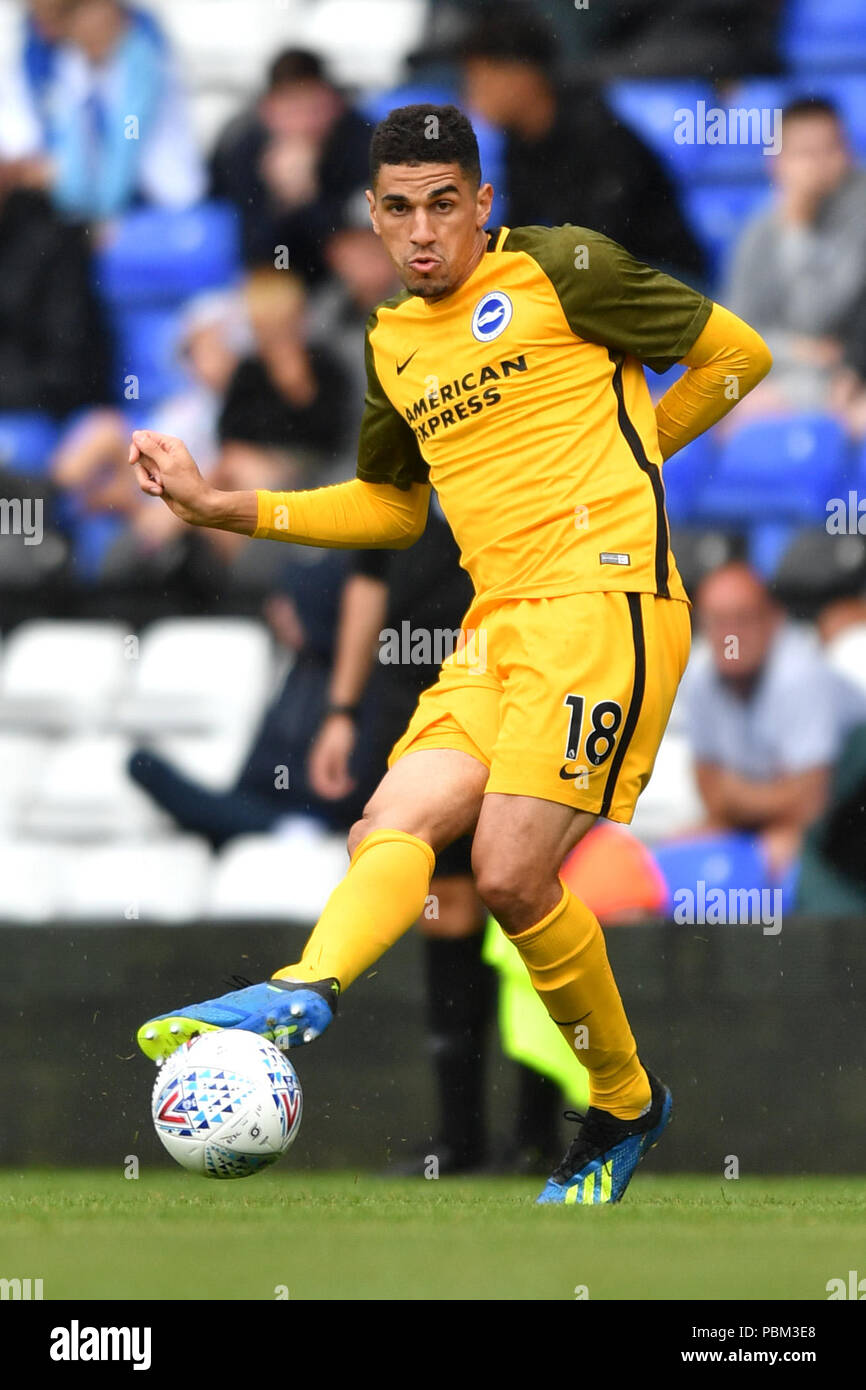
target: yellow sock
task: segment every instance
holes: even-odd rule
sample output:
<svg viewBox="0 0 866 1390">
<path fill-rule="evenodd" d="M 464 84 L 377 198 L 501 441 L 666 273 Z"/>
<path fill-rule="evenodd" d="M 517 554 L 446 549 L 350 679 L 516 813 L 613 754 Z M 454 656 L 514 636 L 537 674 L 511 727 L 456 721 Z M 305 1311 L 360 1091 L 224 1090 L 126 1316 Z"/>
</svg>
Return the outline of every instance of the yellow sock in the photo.
<svg viewBox="0 0 866 1390">
<path fill-rule="evenodd" d="M 590 1074 L 590 1104 L 623 1119 L 635 1119 L 651 1101 L 649 1081 L 637 1055 L 636 1045 L 609 965 L 602 930 L 595 915 L 564 886 L 562 899 L 553 911 L 527 931 L 510 938 L 520 952 L 536 990 L 559 1029 Z"/>
<path fill-rule="evenodd" d="M 406 932 L 423 911 L 436 859 L 431 847 L 410 833 L 394 830 L 379 830 L 367 835 L 352 855 L 348 871 L 332 893 L 306 945 L 301 960 L 276 972 L 274 978 L 316 980 L 335 977 L 344 990 Z"/>
</svg>

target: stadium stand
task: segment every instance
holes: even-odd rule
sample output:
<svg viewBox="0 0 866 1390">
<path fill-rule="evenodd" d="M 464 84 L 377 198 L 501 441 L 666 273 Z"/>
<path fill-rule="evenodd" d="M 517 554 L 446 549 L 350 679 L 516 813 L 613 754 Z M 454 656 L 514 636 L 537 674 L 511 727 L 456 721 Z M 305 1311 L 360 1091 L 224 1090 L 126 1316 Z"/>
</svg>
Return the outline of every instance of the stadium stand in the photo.
<svg viewBox="0 0 866 1390">
<path fill-rule="evenodd" d="M 208 787 L 229 786 L 281 670 L 259 613 L 259 590 L 250 598 L 212 554 L 182 552 L 176 571 L 190 588 L 188 603 L 159 581 L 124 600 L 98 580 L 106 550 L 124 532 L 115 511 L 94 512 L 73 494 L 58 502 L 46 492 L 45 541 L 29 553 L 19 537 L 0 533 L 0 596 L 8 600 L 0 659 L 0 864 L 4 919 L 37 922 L 59 915 L 121 921 L 132 903 L 141 917 L 178 922 L 200 916 L 310 919 L 345 865 L 342 841 L 303 824 L 280 839 L 280 876 L 273 877 L 270 837 L 243 837 L 215 856 L 197 840 L 179 834 L 129 779 L 125 760 L 142 739 Z M 866 563 L 858 535 L 828 536 L 825 521 L 829 499 L 866 494 L 866 448 L 834 413 L 791 411 L 746 421 L 736 431 L 700 439 L 665 464 L 665 487 L 675 546 L 688 585 L 732 556 L 746 554 L 794 611 L 813 620 L 832 599 L 866 593 Z M 610 76 L 604 91 L 614 111 L 664 162 L 707 261 L 707 289 L 717 292 L 742 225 L 771 199 L 770 162 L 759 140 L 676 139 L 682 112 L 721 110 L 728 130 L 734 113 L 774 113 L 796 97 L 825 95 L 837 105 L 858 162 L 866 162 L 866 14 L 859 0 L 788 0 L 781 29 L 782 69 L 715 86 L 704 73 L 681 77 Z M 310 48 L 368 118 L 377 119 L 395 103 L 459 97 L 458 66 L 438 54 L 426 84 L 418 50 L 429 30 L 432 6 L 421 0 L 219 0 L 202 20 L 204 0 L 141 0 L 163 33 L 188 92 L 200 153 L 205 160 L 226 123 L 255 102 L 272 57 L 286 47 Z M 100 228 L 93 240 L 93 279 L 108 319 L 113 346 L 112 404 L 136 425 L 189 380 L 177 343 L 185 309 L 200 292 L 237 286 L 243 274 L 236 212 L 209 198 L 184 209 L 137 205 Z M 701 821 L 690 747 L 675 716 L 633 829 L 655 851 L 669 883 L 755 886 L 764 872 L 757 849 L 747 837 L 662 844 Z M 13 472 L 33 496 L 36 479 L 48 480 L 57 444 L 71 423 L 38 412 L 0 414 L 0 479 L 9 499 Z M 835 668 L 866 689 L 866 626 L 853 624 L 830 639 L 826 654 Z M 502 134 L 479 123 L 483 164 L 501 191 L 492 220 L 505 221 L 507 193 Z M 14 65 L 20 42 L 20 5 L 0 0 L 0 69 Z M 27 583 L 43 616 L 16 625 L 15 592 Z M 0 156 L 25 135 L 12 130 L 6 99 L 0 100 Z M 656 399 L 677 371 L 649 380 Z M 199 608 L 210 617 L 176 617 Z"/>
</svg>

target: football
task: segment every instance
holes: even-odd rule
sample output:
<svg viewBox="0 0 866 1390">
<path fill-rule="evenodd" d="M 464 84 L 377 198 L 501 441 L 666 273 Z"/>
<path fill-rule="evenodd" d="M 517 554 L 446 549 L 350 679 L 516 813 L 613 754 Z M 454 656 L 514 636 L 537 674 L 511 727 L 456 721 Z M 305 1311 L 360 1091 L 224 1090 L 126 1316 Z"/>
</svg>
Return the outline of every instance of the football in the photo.
<svg viewBox="0 0 866 1390">
<path fill-rule="evenodd" d="M 159 1069 L 153 1091 L 152 1114 L 156 1132 L 169 1154 L 183 1167 L 202 1176 L 221 1179 L 251 1176 L 272 1164 L 288 1150 L 297 1135 L 302 1115 L 302 1091 L 294 1067 L 274 1044 L 250 1032 L 228 1029 L 202 1034 L 178 1049 Z"/>
</svg>

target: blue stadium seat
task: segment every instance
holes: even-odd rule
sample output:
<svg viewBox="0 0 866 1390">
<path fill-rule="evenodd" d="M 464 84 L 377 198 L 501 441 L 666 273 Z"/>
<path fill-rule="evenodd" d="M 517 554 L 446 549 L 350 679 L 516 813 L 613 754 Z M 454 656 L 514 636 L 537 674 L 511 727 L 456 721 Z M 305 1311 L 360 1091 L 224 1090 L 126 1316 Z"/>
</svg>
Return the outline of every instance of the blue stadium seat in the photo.
<svg viewBox="0 0 866 1390">
<path fill-rule="evenodd" d="M 722 446 L 714 473 L 701 487 L 695 505 L 695 517 L 704 522 L 734 522 L 751 526 L 764 522 L 822 522 L 826 517 L 826 499 L 840 495 L 849 448 L 842 427 L 831 417 L 815 413 L 761 419 L 745 425 Z"/>
<path fill-rule="evenodd" d="M 371 123 L 377 123 L 386 117 L 392 109 L 406 105 L 427 104 L 431 105 L 458 104 L 458 95 L 456 90 L 442 86 L 415 82 L 406 84 L 386 91 L 365 94 L 359 101 L 359 110 Z"/>
<path fill-rule="evenodd" d="M 686 188 L 683 193 L 684 208 L 695 233 L 707 252 L 712 282 L 718 284 L 724 273 L 732 248 L 747 221 L 766 204 L 770 195 L 765 184 L 751 182 L 742 184 L 699 184 Z"/>
<path fill-rule="evenodd" d="M 777 78 L 762 78 L 748 79 L 737 86 L 729 97 L 730 105 L 735 107 L 782 109 L 792 101 L 806 97 L 825 97 L 835 103 L 848 131 L 853 149 L 860 159 L 866 159 L 866 74 L 820 70 Z M 758 151 L 757 156 L 743 172 L 746 177 L 760 177 L 771 172 L 765 166 L 771 162 Z M 718 162 L 719 177 L 727 177 L 733 167 L 732 160 L 737 158 L 736 148 L 728 147 L 728 155 L 713 161 L 714 173 Z M 721 147 L 716 153 L 722 155 Z"/>
<path fill-rule="evenodd" d="M 704 482 L 713 472 L 716 450 L 712 436 L 705 433 L 672 456 L 664 463 L 662 473 L 665 491 L 667 513 L 672 523 L 677 524 L 688 523 L 693 516 L 695 499 Z"/>
<path fill-rule="evenodd" d="M 126 401 L 135 400 L 146 408 L 183 389 L 189 381 L 177 354 L 182 308 L 174 305 L 133 305 L 116 307 L 113 314 L 115 336 L 114 385 L 117 398 Z M 126 385 L 133 385 L 138 395 L 130 395 Z M 129 383 L 128 379 L 134 375 L 136 383 Z"/>
<path fill-rule="evenodd" d="M 782 28 L 782 52 L 788 64 L 793 68 L 810 69 L 820 66 L 851 68 L 866 61 L 866 9 L 861 0 L 789 0 Z"/>
<path fill-rule="evenodd" d="M 49 461 L 60 434 L 60 427 L 50 418 L 38 413 L 2 412 L 0 416 L 0 466 L 13 471 L 42 475 L 47 469 Z"/>
<path fill-rule="evenodd" d="M 706 836 L 657 847 L 652 851 L 666 883 L 668 894 L 667 912 L 673 912 L 690 904 L 686 894 L 693 894 L 692 903 L 699 916 L 701 901 L 706 904 L 706 894 L 714 888 L 725 891 L 770 888 L 773 884 L 757 838 L 748 835 L 731 833 Z"/>
<path fill-rule="evenodd" d="M 796 523 L 788 521 L 771 521 L 759 522 L 751 527 L 748 536 L 747 556 L 750 563 L 768 581 L 775 573 L 783 557 L 799 528 Z"/>
<path fill-rule="evenodd" d="M 691 178 L 706 162 L 708 146 L 695 143 L 678 143 L 674 138 L 678 125 L 677 112 L 683 109 L 695 112 L 698 101 L 704 101 L 708 109 L 716 104 L 713 88 L 706 82 L 695 79 L 661 80 L 643 79 L 621 79 L 610 82 L 605 89 L 607 99 L 618 118 L 637 133 L 667 164 L 673 176 L 680 180 Z"/>
<path fill-rule="evenodd" d="M 95 273 L 98 289 L 110 304 L 136 304 L 180 301 L 204 290 L 226 286 L 237 279 L 241 269 L 237 217 L 232 207 L 217 203 L 207 203 L 188 210 L 173 210 L 146 207 L 133 210 L 118 220 L 111 239 L 96 257 Z"/>
</svg>

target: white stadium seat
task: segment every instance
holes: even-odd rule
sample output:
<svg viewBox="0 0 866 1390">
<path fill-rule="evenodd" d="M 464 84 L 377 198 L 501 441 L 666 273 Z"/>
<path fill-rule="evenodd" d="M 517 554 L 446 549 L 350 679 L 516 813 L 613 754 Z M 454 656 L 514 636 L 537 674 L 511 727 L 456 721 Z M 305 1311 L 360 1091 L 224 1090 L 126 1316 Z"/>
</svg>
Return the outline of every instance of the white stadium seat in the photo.
<svg viewBox="0 0 866 1390">
<path fill-rule="evenodd" d="M 130 633 L 121 623 L 69 620 L 38 620 L 21 624 L 6 640 L 0 675 L 0 725 L 7 727 L 71 730 L 97 729 L 105 725 L 111 709 L 130 680 Z"/>
<path fill-rule="evenodd" d="M 297 34 L 297 42 L 318 52 L 325 58 L 336 80 L 349 86 L 385 89 L 396 84 L 401 78 L 405 58 L 421 41 L 426 13 L 426 0 L 313 0 L 302 13 Z"/>
<path fill-rule="evenodd" d="M 53 745 L 51 739 L 17 732 L 0 732 L 0 834 L 14 834 L 18 827 L 21 815 L 42 783 L 46 763 Z"/>
<path fill-rule="evenodd" d="M 27 924 L 45 922 L 62 915 L 60 880 L 65 859 L 69 851 L 67 846 L 49 841 L 18 840 L 10 838 L 0 841 L 0 922 Z"/>
<path fill-rule="evenodd" d="M 57 744 L 46 761 L 43 774 L 28 804 L 22 808 L 19 819 L 22 830 L 27 834 L 82 841 L 164 832 L 173 823 L 129 777 L 125 767 L 131 747 L 129 740 L 119 735 L 69 737 Z"/>
<path fill-rule="evenodd" d="M 689 742 L 683 734 L 669 728 L 662 741 L 650 782 L 640 797 L 630 828 L 637 837 L 650 846 L 699 824 L 704 814 L 694 775 L 694 762 Z"/>
<path fill-rule="evenodd" d="M 210 851 L 206 842 L 190 835 L 171 838 L 86 847 L 60 858 L 59 876 L 62 916 L 75 920 L 129 922 L 143 920 L 177 923 L 196 919 L 203 911 L 211 859 Z"/>
<path fill-rule="evenodd" d="M 211 881 L 207 915 L 213 918 L 269 919 L 274 918 L 311 922 L 320 914 L 331 892 L 345 873 L 348 865 L 345 837 L 319 832 L 305 833 L 300 834 L 243 836 L 232 841 L 218 857 Z"/>
<path fill-rule="evenodd" d="M 118 725 L 138 735 L 180 732 L 250 731 L 273 691 L 274 667 L 273 647 L 267 628 L 253 620 L 241 618 L 162 619 L 149 626 L 141 636 L 139 659 L 129 664 L 133 667 L 133 689 L 117 708 Z"/>
</svg>

